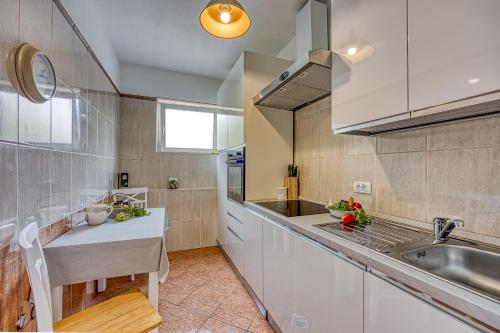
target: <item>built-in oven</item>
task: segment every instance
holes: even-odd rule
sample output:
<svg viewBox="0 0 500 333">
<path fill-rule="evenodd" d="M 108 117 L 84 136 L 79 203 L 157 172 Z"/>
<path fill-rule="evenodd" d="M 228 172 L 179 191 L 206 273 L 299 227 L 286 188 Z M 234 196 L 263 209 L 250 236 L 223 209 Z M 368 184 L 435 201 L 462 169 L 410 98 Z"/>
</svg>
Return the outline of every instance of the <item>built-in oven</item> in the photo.
<svg viewBox="0 0 500 333">
<path fill-rule="evenodd" d="M 227 152 L 227 159 L 226 163 L 227 167 L 227 198 L 240 204 L 244 205 L 245 195 L 245 147 L 241 146 Z"/>
</svg>

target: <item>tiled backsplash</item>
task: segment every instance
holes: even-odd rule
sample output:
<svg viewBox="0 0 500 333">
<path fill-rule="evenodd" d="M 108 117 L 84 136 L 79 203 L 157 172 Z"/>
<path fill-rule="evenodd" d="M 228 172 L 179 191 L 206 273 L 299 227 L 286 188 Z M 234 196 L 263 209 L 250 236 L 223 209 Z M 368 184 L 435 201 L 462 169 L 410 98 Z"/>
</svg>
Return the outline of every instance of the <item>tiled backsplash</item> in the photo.
<svg viewBox="0 0 500 333">
<path fill-rule="evenodd" d="M 215 212 L 216 200 L 216 155 L 208 154 L 176 153 L 164 153 L 156 152 L 156 115 L 157 105 L 155 101 L 130 98 L 121 98 L 120 110 L 121 114 L 120 155 L 120 172 L 129 172 L 129 187 L 137 187 L 148 186 L 151 191 L 148 198 L 150 207 L 166 207 L 171 227 L 167 234 L 167 250 L 170 251 L 216 245 L 216 236 L 215 232 L 216 222 Z M 167 181 L 172 175 L 180 180 L 180 186 L 178 190 L 167 190 Z"/>
<path fill-rule="evenodd" d="M 374 137 L 367 137 L 344 135 L 333 135 L 331 128 L 331 98 L 326 98 L 295 113 L 295 160 L 300 170 L 300 196 L 326 202 L 330 197 L 334 200 L 351 196 L 362 202 L 367 210 L 392 217 L 404 222 L 429 227 L 434 216 L 446 216 L 462 218 L 465 222 L 465 229 L 454 231 L 459 235 L 496 244 L 500 243 L 500 179 L 497 174 L 500 166 L 500 116 L 401 132 Z M 353 193 L 353 181 L 372 181 L 372 195 Z"/>
<path fill-rule="evenodd" d="M 30 319 L 28 297 L 29 291 L 27 278 L 15 240 L 20 229 L 31 221 L 37 221 L 48 239 L 53 239 L 81 220 L 82 214 L 75 213 L 85 206 L 106 197 L 114 184 L 117 169 L 119 109 L 119 96 L 105 75 L 52 0 L 5 0 L 1 2 L 0 19 L 0 56 L 5 59 L 10 49 L 25 41 L 40 49 L 52 60 L 57 76 L 57 92 L 51 102 L 35 104 L 16 93 L 10 84 L 4 62 L 0 63 L 0 186 L 2 190 L 0 197 L 0 331 L 16 330 L 15 323 L 17 316 L 23 313 Z"/>
</svg>

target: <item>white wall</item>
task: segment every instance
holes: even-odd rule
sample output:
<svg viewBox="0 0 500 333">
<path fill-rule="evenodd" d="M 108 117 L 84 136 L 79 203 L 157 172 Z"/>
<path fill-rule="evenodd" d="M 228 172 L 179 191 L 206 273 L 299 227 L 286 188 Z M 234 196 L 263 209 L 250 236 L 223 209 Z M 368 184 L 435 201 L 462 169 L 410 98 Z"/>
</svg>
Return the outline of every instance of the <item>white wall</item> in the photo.
<svg viewBox="0 0 500 333">
<path fill-rule="evenodd" d="M 296 37 L 294 36 L 276 56 L 276 57 L 287 60 L 294 61 L 295 61 L 297 56 L 297 52 Z"/>
<path fill-rule="evenodd" d="M 116 54 L 105 32 L 102 15 L 100 13 L 98 4 L 96 0 L 61 0 L 62 4 L 86 40 L 88 42 L 106 71 L 118 88 L 120 88 L 120 65 Z"/>
<path fill-rule="evenodd" d="M 125 94 L 130 94 L 179 100 L 206 103 L 217 104 L 217 92 L 222 81 L 217 79 L 170 71 L 123 63 L 120 66 L 121 70 L 120 85 L 120 91 Z"/>
</svg>

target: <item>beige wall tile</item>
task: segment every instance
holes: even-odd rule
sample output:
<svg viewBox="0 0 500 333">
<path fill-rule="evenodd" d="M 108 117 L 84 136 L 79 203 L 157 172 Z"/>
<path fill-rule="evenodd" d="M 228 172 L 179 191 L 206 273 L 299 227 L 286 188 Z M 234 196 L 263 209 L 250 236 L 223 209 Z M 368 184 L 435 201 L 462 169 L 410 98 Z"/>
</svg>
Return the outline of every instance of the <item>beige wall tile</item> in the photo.
<svg viewBox="0 0 500 333">
<path fill-rule="evenodd" d="M 342 184 L 344 198 L 353 197 L 358 201 L 361 202 L 366 209 L 372 211 L 375 209 L 375 205 L 376 197 L 374 193 L 376 189 L 375 176 L 376 159 L 375 155 L 356 155 L 354 156 L 348 156 L 344 157 L 343 165 Z M 372 195 L 353 193 L 353 185 L 354 181 L 366 181 L 372 183 Z"/>
<path fill-rule="evenodd" d="M 151 159 L 156 157 L 160 158 L 162 153 L 157 153 L 156 148 L 156 130 L 141 130 L 140 135 L 140 148 L 139 150 L 141 159 Z"/>
<path fill-rule="evenodd" d="M 148 203 L 147 201 L 148 208 L 159 208 L 163 207 L 160 205 L 160 199 L 161 191 L 159 190 L 152 190 L 150 189 L 148 193 Z"/>
<path fill-rule="evenodd" d="M 217 244 L 217 223 L 216 219 L 210 219 L 202 218 L 201 221 L 201 227 L 200 231 L 201 235 L 201 247 L 203 247 L 216 246 Z"/>
<path fill-rule="evenodd" d="M 181 221 L 169 220 L 170 224 L 170 228 L 168 230 L 166 234 L 166 247 L 168 252 L 172 251 L 176 251 L 182 249 L 182 239 L 181 226 L 182 222 Z"/>
<path fill-rule="evenodd" d="M 141 186 L 146 186 L 152 188 L 160 188 L 161 180 L 161 175 L 160 171 L 161 165 L 161 157 L 157 156 L 150 159 L 141 160 L 140 163 L 141 167 L 140 171 L 141 177 Z"/>
<path fill-rule="evenodd" d="M 465 221 L 465 230 L 480 234 L 496 237 L 500 237 L 500 223 L 498 215 L 500 208 L 500 178 L 497 174 L 500 157 L 500 148 L 495 146 L 490 148 L 462 149 L 456 150 L 432 151 L 428 153 L 428 172 L 427 181 L 428 185 L 427 198 L 428 211 L 427 215 L 429 223 L 433 217 L 442 216 L 458 217 Z"/>
<path fill-rule="evenodd" d="M 141 115 L 141 127 L 146 130 L 155 131 L 156 131 L 156 110 L 157 106 L 156 102 L 144 100 L 139 102 L 140 103 Z"/>
<path fill-rule="evenodd" d="M 213 190 L 200 190 L 200 200 L 201 218 L 206 219 L 215 220 L 217 217 L 217 192 L 214 188 Z"/>
<path fill-rule="evenodd" d="M 426 220 L 426 194 L 425 190 L 426 166 L 426 156 L 425 152 L 416 152 L 414 153 L 390 154 L 379 155 L 378 158 L 376 182 L 376 211 L 382 213 L 390 215 L 422 221 Z"/>
<path fill-rule="evenodd" d="M 134 128 L 139 129 L 141 120 L 140 119 L 141 115 L 139 107 L 139 100 L 130 98 L 120 98 L 120 127 L 129 129 Z"/>
<path fill-rule="evenodd" d="M 183 191 L 177 190 L 166 190 L 162 192 L 160 199 L 160 203 L 167 209 L 167 213 L 169 220 L 182 220 Z"/>
<path fill-rule="evenodd" d="M 301 197 L 308 198 L 318 198 L 319 194 L 319 158 L 307 158 L 297 162 L 298 167 L 299 171 L 299 193 Z"/>
<path fill-rule="evenodd" d="M 208 154 L 199 154 L 197 160 L 197 174 L 199 183 L 198 184 L 198 188 L 209 188 L 213 189 L 217 187 L 216 168 L 216 155 Z"/>
<path fill-rule="evenodd" d="M 198 220 L 185 220 L 180 222 L 181 230 L 181 249 L 188 249 L 197 248 L 201 247 L 201 220 L 197 219 Z"/>
<path fill-rule="evenodd" d="M 406 152 L 419 151 L 424 151 L 426 148 L 426 129 L 419 129 L 410 131 L 393 133 L 381 135 L 376 137 L 377 149 L 377 154 L 390 153 Z"/>
<path fill-rule="evenodd" d="M 120 131 L 120 155 L 119 155 L 121 159 L 139 159 L 141 152 L 141 133 L 139 129 L 128 129 L 122 128 Z"/>
<path fill-rule="evenodd" d="M 180 185 L 179 188 L 198 188 L 199 180 L 197 171 L 198 169 L 198 160 L 196 154 L 180 153 L 167 153 L 162 155 L 162 183 L 167 184 L 168 177 L 178 177 Z"/>
<path fill-rule="evenodd" d="M 300 158 L 311 158 L 318 157 L 319 151 L 319 142 L 318 119 L 318 113 L 315 106 L 311 105 L 296 113 L 296 137 L 297 139 L 295 143 L 297 147 Z"/>
<path fill-rule="evenodd" d="M 201 213 L 200 211 L 201 207 L 200 194 L 200 190 L 181 190 L 182 205 L 181 206 L 181 218 L 183 221 L 199 219 L 201 218 Z"/>
<path fill-rule="evenodd" d="M 322 157 L 338 156 L 342 156 L 343 152 L 343 135 L 334 135 L 331 126 L 331 112 L 330 103 L 327 104 L 319 109 L 319 119 L 318 123 L 319 131 L 319 156 Z"/>
<path fill-rule="evenodd" d="M 344 155 L 353 155 L 372 154 L 376 154 L 376 138 L 374 137 L 359 136 L 351 135 L 343 135 L 344 151 Z"/>
<path fill-rule="evenodd" d="M 323 201 L 327 201 L 330 199 L 334 200 L 338 200 L 342 197 L 343 193 L 342 188 L 342 165 L 343 161 L 342 157 L 331 157 L 327 158 L 320 158 L 319 167 L 319 195 L 317 199 Z"/>
<path fill-rule="evenodd" d="M 490 118 L 480 119 L 428 128 L 427 148 L 431 150 L 457 148 L 475 147 L 495 145 L 500 145 L 500 117 L 494 117 Z"/>
</svg>

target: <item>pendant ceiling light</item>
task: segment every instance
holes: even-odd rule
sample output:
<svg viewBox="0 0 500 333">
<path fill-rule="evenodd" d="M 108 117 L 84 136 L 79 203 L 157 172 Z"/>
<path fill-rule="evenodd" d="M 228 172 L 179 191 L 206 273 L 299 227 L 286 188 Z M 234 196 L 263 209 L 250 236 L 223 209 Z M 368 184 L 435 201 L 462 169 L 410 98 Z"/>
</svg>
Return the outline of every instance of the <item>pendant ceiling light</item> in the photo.
<svg viewBox="0 0 500 333">
<path fill-rule="evenodd" d="M 211 0 L 201 13 L 199 18 L 201 26 L 210 34 L 220 38 L 224 38 L 226 39 L 239 37 L 245 34 L 249 30 L 251 23 L 250 18 L 240 3 L 235 0 Z"/>
</svg>

